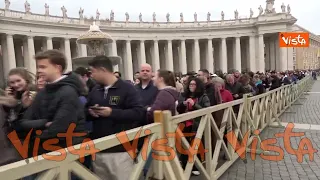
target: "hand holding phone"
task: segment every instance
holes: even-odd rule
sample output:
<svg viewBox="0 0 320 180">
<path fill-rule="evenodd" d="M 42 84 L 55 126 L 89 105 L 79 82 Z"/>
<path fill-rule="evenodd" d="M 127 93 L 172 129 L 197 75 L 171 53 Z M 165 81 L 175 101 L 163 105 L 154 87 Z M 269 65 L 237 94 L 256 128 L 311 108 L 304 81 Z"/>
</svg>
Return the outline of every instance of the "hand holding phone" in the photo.
<svg viewBox="0 0 320 180">
<path fill-rule="evenodd" d="M 96 105 L 89 107 L 88 112 L 89 110 L 89 112 L 92 116 L 97 118 L 98 117 L 99 117 L 95 111 L 95 110 L 99 110 L 99 106 L 97 103 Z"/>
<path fill-rule="evenodd" d="M 14 95 L 14 91 L 12 87 L 7 87 L 5 90 L 6 97 L 7 96 L 13 96 Z"/>
<path fill-rule="evenodd" d="M 102 108 L 98 106 L 91 106 L 90 109 L 95 110 L 101 110 Z"/>
</svg>

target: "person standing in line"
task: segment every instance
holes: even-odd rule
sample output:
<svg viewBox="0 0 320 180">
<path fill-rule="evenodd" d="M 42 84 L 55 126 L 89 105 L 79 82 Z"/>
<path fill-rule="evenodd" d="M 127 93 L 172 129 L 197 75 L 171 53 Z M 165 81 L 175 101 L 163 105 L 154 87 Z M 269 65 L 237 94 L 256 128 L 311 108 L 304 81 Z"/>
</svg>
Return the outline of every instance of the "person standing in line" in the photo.
<svg viewBox="0 0 320 180">
<path fill-rule="evenodd" d="M 152 80 L 152 69 L 150 65 L 148 64 L 142 64 L 140 67 L 140 73 L 139 78 L 141 81 L 140 83 L 135 86 L 138 91 L 139 94 L 141 99 L 142 99 L 142 103 L 144 107 L 148 107 L 153 104 L 154 101 L 157 95 L 158 91 L 157 87 L 155 86 L 153 81 Z"/>
<path fill-rule="evenodd" d="M 23 118 L 30 121 L 46 119 L 48 121 L 45 128 L 39 137 L 42 143 L 49 139 L 56 138 L 58 133 L 66 133 L 71 123 L 75 123 L 76 125 L 75 132 L 85 132 L 85 121 L 83 105 L 80 103 L 79 97 L 82 92 L 83 87 L 82 83 L 76 74 L 70 72 L 65 74 L 64 73 L 67 67 L 67 61 L 64 55 L 59 50 L 48 50 L 37 54 L 35 58 L 37 62 L 37 73 L 47 83 L 43 89 L 38 92 L 31 105 L 28 109 Z M 59 140 L 58 147 L 68 147 L 65 138 L 58 138 Z M 85 137 L 75 137 L 73 140 L 73 144 L 80 144 Z M 39 148 L 39 154 L 46 153 L 49 151 Z M 41 144 L 40 147 L 44 147 Z"/>
<path fill-rule="evenodd" d="M 240 99 L 242 98 L 244 93 L 245 93 L 245 91 L 243 87 L 240 83 L 235 81 L 234 76 L 232 74 L 228 74 L 226 77 L 226 81 L 225 88 L 232 93 L 234 100 Z"/>
<path fill-rule="evenodd" d="M 190 78 L 187 84 L 188 86 L 182 95 L 180 96 L 179 101 L 177 108 L 177 111 L 181 114 L 189 112 L 198 110 L 204 108 L 206 108 L 210 106 L 210 101 L 208 97 L 205 93 L 205 90 L 203 82 L 199 79 L 194 77 Z M 201 117 L 193 119 L 186 121 L 185 122 L 185 126 L 183 130 L 183 133 L 196 133 L 200 123 Z M 187 165 L 188 157 L 187 155 L 181 155 L 180 159 L 182 164 L 183 169 Z M 194 165 L 192 173 L 194 175 L 200 175 L 200 173 Z M 188 140 L 190 144 L 194 138 L 195 137 L 188 137 L 187 140 Z"/>
<path fill-rule="evenodd" d="M 113 71 L 113 66 L 111 60 L 105 56 L 96 56 L 88 63 L 92 72 L 92 77 L 98 84 L 88 95 L 88 101 L 86 106 L 87 112 L 87 119 L 93 121 L 93 130 L 91 134 L 91 139 L 96 139 L 128 130 L 139 127 L 141 123 L 146 118 L 146 111 L 142 104 L 138 93 L 134 86 L 126 82 L 120 78 L 117 78 Z M 122 145 L 118 145 L 109 149 L 107 149 L 96 154 L 96 159 L 92 163 L 93 171 L 100 179 L 115 180 L 125 180 L 129 179 L 132 170 L 135 163 L 126 150 Z"/>
<path fill-rule="evenodd" d="M 92 79 L 91 79 L 89 71 L 86 68 L 82 67 L 78 67 L 74 72 L 77 74 L 79 74 L 81 78 L 85 83 L 86 87 L 87 85 L 88 91 L 88 92 L 92 92 L 91 91 L 96 84 Z"/>
<path fill-rule="evenodd" d="M 209 98 L 210 100 L 210 106 L 213 106 L 221 103 L 221 97 L 219 92 L 217 91 L 216 90 L 214 84 L 209 81 L 210 78 L 210 74 L 208 70 L 207 69 L 203 69 L 198 71 L 198 75 L 197 75 L 200 80 L 204 83 L 205 87 L 205 92 Z"/>
<path fill-rule="evenodd" d="M 141 99 L 142 104 L 147 111 L 147 109 L 148 107 L 152 105 L 158 93 L 158 89 L 157 88 L 152 80 L 152 69 L 151 65 L 147 64 L 143 64 L 140 66 L 140 70 L 139 77 L 140 83 L 136 84 L 135 86 L 138 92 Z M 145 175 L 148 170 L 151 164 L 152 160 L 151 155 L 147 160 L 144 169 Z M 138 151 L 140 151 L 143 145 L 143 138 L 141 139 L 139 139 L 139 142 L 138 147 L 139 145 Z M 144 121 L 146 122 L 142 122 L 141 126 L 148 124 L 150 122 Z"/>
<path fill-rule="evenodd" d="M 155 101 L 153 103 L 148 109 L 147 116 L 148 122 L 152 123 L 154 120 L 154 111 L 159 110 L 170 110 L 172 114 L 172 116 L 176 115 L 176 103 L 179 97 L 179 94 L 176 89 L 175 77 L 173 73 L 173 72 L 165 70 L 158 70 L 154 79 L 155 83 L 155 86 L 158 88 L 159 92 L 156 97 Z"/>
</svg>

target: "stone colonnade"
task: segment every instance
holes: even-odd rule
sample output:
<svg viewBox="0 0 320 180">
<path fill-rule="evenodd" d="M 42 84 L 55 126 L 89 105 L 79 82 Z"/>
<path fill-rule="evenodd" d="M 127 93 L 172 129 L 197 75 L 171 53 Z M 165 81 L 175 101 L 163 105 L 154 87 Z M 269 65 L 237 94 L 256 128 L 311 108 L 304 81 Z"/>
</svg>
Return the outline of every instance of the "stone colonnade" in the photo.
<svg viewBox="0 0 320 180">
<path fill-rule="evenodd" d="M 134 72 L 138 71 L 140 64 L 145 63 L 151 64 L 154 70 L 165 69 L 185 74 L 189 71 L 197 71 L 202 68 L 206 68 L 211 72 L 215 72 L 219 70 L 223 72 L 228 72 L 228 70 L 235 69 L 240 71 L 249 70 L 254 72 L 258 71 L 263 72 L 267 69 L 282 71 L 288 69 L 292 69 L 292 58 L 288 61 L 291 52 L 286 48 L 279 48 L 277 34 L 258 34 L 260 35 L 216 38 L 165 39 L 151 40 L 126 40 L 118 39 L 107 45 L 106 48 L 107 55 L 117 55 L 122 57 L 122 64 L 114 69 L 120 71 L 123 75 L 124 79 L 133 79 Z M 68 62 L 68 72 L 78 66 L 77 62 L 72 62 L 72 58 L 90 56 L 85 45 L 76 44 L 76 39 L 49 37 L 13 35 L 14 34 L 1 34 L 1 54 L 0 58 L 4 77 L 5 77 L 10 69 L 17 67 L 27 67 L 32 73 L 36 73 L 36 64 L 34 58 L 35 53 L 50 49 L 60 49 L 65 55 Z"/>
</svg>

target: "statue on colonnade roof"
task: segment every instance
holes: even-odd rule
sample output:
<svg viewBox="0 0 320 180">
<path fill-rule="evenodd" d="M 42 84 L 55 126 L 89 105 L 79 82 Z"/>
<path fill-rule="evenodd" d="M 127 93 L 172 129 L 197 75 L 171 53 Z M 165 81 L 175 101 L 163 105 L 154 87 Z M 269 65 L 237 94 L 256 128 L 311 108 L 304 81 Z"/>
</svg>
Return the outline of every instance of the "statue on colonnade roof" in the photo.
<svg viewBox="0 0 320 180">
<path fill-rule="evenodd" d="M 140 11 L 139 17 L 139 21 L 142 22 L 143 22 L 142 15 L 142 13 Z"/>
<path fill-rule="evenodd" d="M 281 7 L 282 13 L 285 13 L 286 11 L 286 7 L 284 3 L 282 3 Z"/>
<path fill-rule="evenodd" d="M 156 13 L 154 11 L 153 16 L 153 21 L 155 24 L 156 20 Z"/>
<path fill-rule="evenodd" d="M 167 13 L 166 18 L 167 22 L 170 22 L 170 13 Z"/>
<path fill-rule="evenodd" d="M 221 14 L 221 20 L 223 21 L 225 17 L 224 11 L 222 11 Z"/>
<path fill-rule="evenodd" d="M 127 11 L 125 14 L 126 18 L 126 22 L 129 22 L 129 13 Z"/>
<path fill-rule="evenodd" d="M 64 5 L 63 7 L 62 5 L 61 9 L 63 17 L 63 18 L 67 18 L 67 10 Z"/>
<path fill-rule="evenodd" d="M 276 0 L 267 0 L 266 3 L 265 15 L 266 14 L 271 14 L 276 12 L 274 6 L 274 1 Z"/>
<path fill-rule="evenodd" d="M 100 18 L 100 13 L 98 9 L 96 11 L 96 20 L 99 20 Z"/>
<path fill-rule="evenodd" d="M 25 7 L 25 11 L 26 13 L 30 13 L 31 7 L 30 6 L 30 2 L 29 4 L 27 0 L 24 5 Z"/>
<path fill-rule="evenodd" d="M 183 23 L 184 21 L 183 13 L 181 11 L 180 16 L 180 22 Z"/>
<path fill-rule="evenodd" d="M 235 19 L 238 19 L 239 18 L 239 14 L 237 10 L 236 11 L 235 9 L 234 14 Z"/>
<path fill-rule="evenodd" d="M 84 8 L 83 10 L 81 6 L 80 8 L 79 13 L 79 18 L 82 19 L 84 18 L 83 13 L 84 15 Z"/>
<path fill-rule="evenodd" d="M 49 16 L 49 6 L 46 2 L 44 8 L 45 6 L 45 15 L 48 16 Z"/>
<path fill-rule="evenodd" d="M 250 18 L 252 18 L 254 14 L 254 13 L 251 7 L 250 10 Z"/>
<path fill-rule="evenodd" d="M 194 22 L 197 22 L 197 13 L 195 11 L 194 16 Z"/>
<path fill-rule="evenodd" d="M 211 21 L 211 13 L 209 11 L 207 14 L 207 20 L 208 22 Z"/>
<path fill-rule="evenodd" d="M 10 6 L 11 2 L 9 0 L 5 0 L 5 10 L 8 10 Z"/>
<path fill-rule="evenodd" d="M 290 14 L 291 12 L 291 8 L 289 4 L 287 6 L 287 13 Z"/>
<path fill-rule="evenodd" d="M 263 13 L 263 9 L 261 5 L 260 5 L 258 9 L 259 9 L 259 15 L 262 15 Z"/>
<path fill-rule="evenodd" d="M 114 21 L 114 12 L 115 11 L 111 10 L 110 17 L 110 21 Z"/>
</svg>

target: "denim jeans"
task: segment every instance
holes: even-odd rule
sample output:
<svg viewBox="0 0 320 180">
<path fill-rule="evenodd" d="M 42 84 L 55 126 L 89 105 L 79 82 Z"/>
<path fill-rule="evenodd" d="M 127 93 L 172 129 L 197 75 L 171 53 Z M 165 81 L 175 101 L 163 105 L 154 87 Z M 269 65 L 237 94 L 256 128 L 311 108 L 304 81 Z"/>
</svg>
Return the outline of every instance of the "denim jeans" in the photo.
<svg viewBox="0 0 320 180">
<path fill-rule="evenodd" d="M 143 169 L 144 175 L 146 176 L 148 171 L 152 164 L 152 151 L 150 151 L 150 153 L 146 161 L 145 165 Z"/>
</svg>

